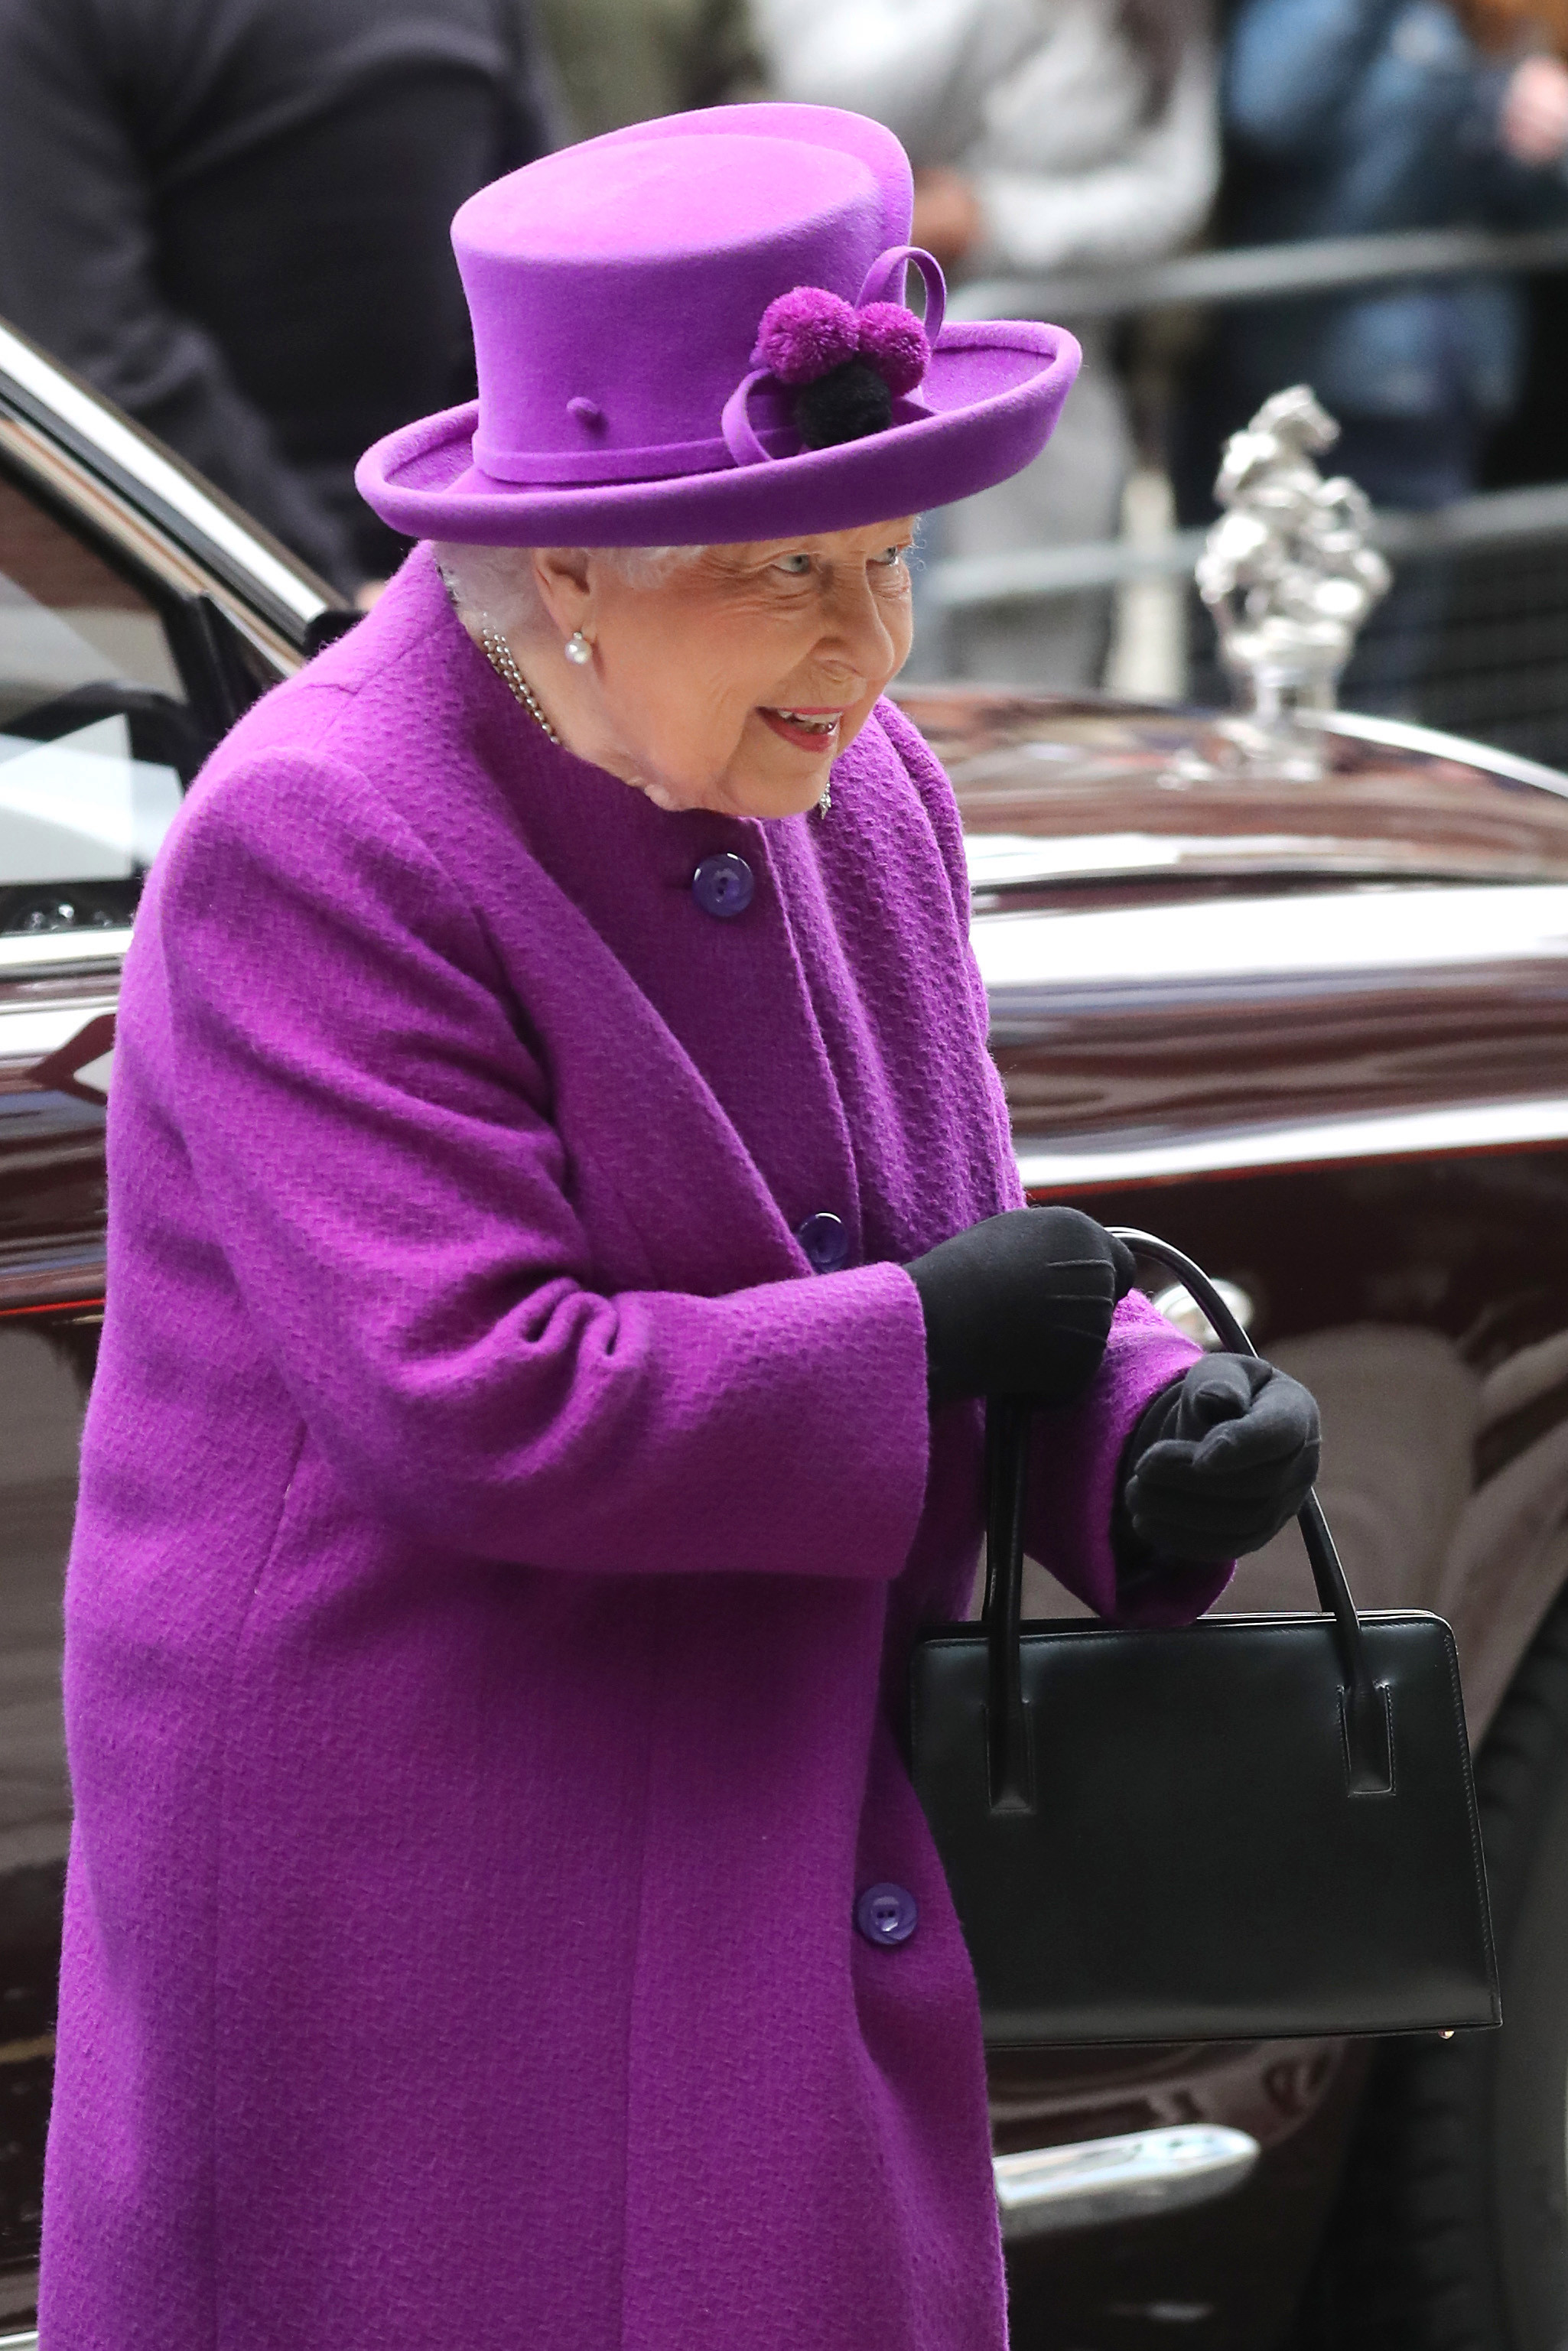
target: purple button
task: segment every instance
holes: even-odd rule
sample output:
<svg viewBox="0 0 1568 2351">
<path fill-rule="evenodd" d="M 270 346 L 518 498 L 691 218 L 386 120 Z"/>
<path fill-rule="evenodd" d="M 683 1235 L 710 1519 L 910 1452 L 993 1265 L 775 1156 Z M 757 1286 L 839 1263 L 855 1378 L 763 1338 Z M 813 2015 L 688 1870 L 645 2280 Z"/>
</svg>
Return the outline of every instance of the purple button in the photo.
<svg viewBox="0 0 1568 2351">
<path fill-rule="evenodd" d="M 849 1236 L 841 1220 L 831 1212 L 821 1211 L 810 1216 L 797 1229 L 796 1237 L 813 1270 L 821 1274 L 841 1269 L 847 1260 L 849 1253 Z"/>
<path fill-rule="evenodd" d="M 862 1891 L 856 1901 L 854 1916 L 856 1927 L 864 1938 L 873 1944 L 891 1948 L 905 1942 L 915 1931 L 918 1918 L 917 1906 L 912 1895 L 904 1888 L 893 1883 L 877 1884 Z"/>
<path fill-rule="evenodd" d="M 733 852 L 719 852 L 703 859 L 695 868 L 691 885 L 693 897 L 700 909 L 711 916 L 727 921 L 743 914 L 753 900 L 756 881 L 747 860 Z"/>
</svg>

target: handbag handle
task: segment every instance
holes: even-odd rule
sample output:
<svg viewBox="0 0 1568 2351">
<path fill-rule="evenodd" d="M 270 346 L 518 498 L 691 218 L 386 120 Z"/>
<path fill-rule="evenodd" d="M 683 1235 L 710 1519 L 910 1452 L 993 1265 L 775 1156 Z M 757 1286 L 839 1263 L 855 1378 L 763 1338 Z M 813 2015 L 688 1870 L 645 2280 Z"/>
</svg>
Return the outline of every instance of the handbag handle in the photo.
<svg viewBox="0 0 1568 2351">
<path fill-rule="evenodd" d="M 1031 1749 L 1021 1687 L 1020 1635 L 1023 1552 L 1031 1405 L 1025 1397 L 991 1398 L 986 1420 L 987 1575 L 982 1623 L 988 1636 L 988 1713 L 992 1805 L 1000 1812 L 1034 1809 Z M 1326 1519 L 1313 1490 L 1297 1515 L 1321 1604 L 1332 1620 L 1341 1668 L 1344 1740 L 1351 1792 L 1385 1792 L 1392 1786 L 1390 1727 L 1385 1698 L 1372 1680 L 1359 1620 Z M 1113 1237 L 1177 1275 L 1229 1351 L 1257 1357 L 1258 1350 L 1205 1272 L 1174 1245 L 1134 1228 L 1110 1228 Z"/>
</svg>

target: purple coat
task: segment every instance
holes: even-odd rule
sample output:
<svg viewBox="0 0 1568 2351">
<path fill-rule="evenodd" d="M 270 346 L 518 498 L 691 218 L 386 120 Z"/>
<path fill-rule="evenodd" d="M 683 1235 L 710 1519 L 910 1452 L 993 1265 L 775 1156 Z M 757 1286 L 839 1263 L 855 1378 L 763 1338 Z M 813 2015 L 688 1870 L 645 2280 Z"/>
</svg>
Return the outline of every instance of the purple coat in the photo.
<svg viewBox="0 0 1568 2351">
<path fill-rule="evenodd" d="M 899 1261 L 1019 1197 L 967 928 L 962 842 L 948 785 L 910 726 L 885 703 L 837 768 L 826 821 L 675 814 L 547 743 L 462 633 L 422 552 L 361 628 L 246 719 L 193 791 L 149 886 L 127 968 L 112 1116 L 110 1297 L 68 1581 L 66 1696 L 76 1806 L 45 2224 L 42 2329 L 48 2351 L 999 2351 L 1006 2334 L 977 2006 L 964 1948 L 893 1727 L 913 1627 L 964 1610 L 978 1539 L 977 1412 L 927 1413 L 921 1309 Z M 1098 1608 L 1115 1609 L 1108 1528 L 1115 1459 L 1133 1416 L 1194 1352 L 1134 1297 L 1088 1400 L 1041 1427 L 1040 1552 Z M 852 1927 L 856 1889 L 887 1879 L 915 1892 L 919 1927 L 899 1949 L 873 1948 Z M 689 888 L 699 858 L 744 853 L 757 893 L 740 919 L 712 919 Z M 813 1277 L 794 1229 L 824 1208 L 849 1229 L 846 1269 Z M 1172 1571 L 1155 1610 L 1194 1614 L 1220 1579 Z"/>
</svg>

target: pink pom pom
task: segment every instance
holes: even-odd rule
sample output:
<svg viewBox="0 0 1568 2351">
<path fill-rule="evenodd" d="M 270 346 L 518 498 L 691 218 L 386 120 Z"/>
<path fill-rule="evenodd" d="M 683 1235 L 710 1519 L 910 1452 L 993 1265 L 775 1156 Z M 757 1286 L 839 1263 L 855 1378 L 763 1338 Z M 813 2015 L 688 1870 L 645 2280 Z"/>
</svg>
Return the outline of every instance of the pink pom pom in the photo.
<svg viewBox="0 0 1568 2351">
<path fill-rule="evenodd" d="M 909 308 L 889 301 L 867 304 L 859 313 L 860 353 L 874 368 L 896 396 L 909 393 L 922 381 L 930 361 L 930 346 L 922 323 Z"/>
<path fill-rule="evenodd" d="M 802 286 L 774 300 L 764 313 L 751 360 L 753 368 L 768 368 L 786 385 L 802 385 L 815 381 L 857 354 L 860 347 L 860 315 L 848 301 L 824 289 Z"/>
</svg>

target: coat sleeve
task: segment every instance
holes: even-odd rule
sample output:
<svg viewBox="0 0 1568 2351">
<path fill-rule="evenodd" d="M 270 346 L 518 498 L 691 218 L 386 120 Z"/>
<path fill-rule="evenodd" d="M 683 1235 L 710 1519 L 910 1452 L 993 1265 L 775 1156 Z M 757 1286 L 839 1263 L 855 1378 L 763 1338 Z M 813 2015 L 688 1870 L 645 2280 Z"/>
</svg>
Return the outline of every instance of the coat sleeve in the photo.
<svg viewBox="0 0 1568 2351">
<path fill-rule="evenodd" d="M 1158 118 L 1144 126 L 1114 161 L 1083 172 L 983 170 L 975 180 L 986 220 L 983 246 L 967 257 L 971 271 L 1036 273 L 1068 267 L 1126 264 L 1159 257 L 1188 241 L 1206 221 L 1218 183 L 1219 151 L 1215 59 L 1207 40 L 1194 40 Z"/>
<path fill-rule="evenodd" d="M 1135 1290 L 1120 1301 L 1099 1373 L 1086 1394 L 1071 1406 L 1043 1410 L 1036 1416 L 1030 1474 L 1030 1553 L 1097 1614 L 1120 1623 L 1173 1624 L 1187 1621 L 1209 1606 L 1229 1580 L 1234 1563 L 1197 1567 L 1173 1562 L 1140 1577 L 1135 1590 L 1123 1597 L 1111 1536 L 1122 1451 L 1148 1403 L 1199 1357 L 1199 1350 Z M 969 897 L 961 824 L 952 789 L 939 763 L 908 717 L 889 701 L 879 705 L 878 718 L 925 805 L 946 869 L 957 918 L 967 931 Z M 1003 1206 L 1023 1205 L 1024 1196 L 1009 1148 L 1009 1123 L 999 1080 L 992 1071 L 1001 1149 L 1008 1156 Z M 973 953 L 967 960 L 983 1035 L 986 992 Z"/>
<path fill-rule="evenodd" d="M 507 68 L 504 84 L 505 130 L 501 167 L 506 172 L 517 169 L 570 142 L 572 132 L 564 90 L 542 31 L 534 0 L 498 0 L 498 24 Z"/>
<path fill-rule="evenodd" d="M 1406 0 L 1244 0 L 1230 30 L 1223 81 L 1223 109 L 1226 131 L 1243 147 L 1259 154 L 1281 159 L 1312 153 L 1334 125 L 1386 41 L 1391 25 L 1404 8 Z"/>
<path fill-rule="evenodd" d="M 850 108 L 883 124 L 897 135 L 916 165 L 956 161 L 977 126 L 979 99 L 990 81 L 1008 72 L 1039 38 L 1032 9 L 1018 0 L 752 0 L 776 94 L 792 101 Z"/>
<path fill-rule="evenodd" d="M 385 809 L 366 780 L 321 758 L 267 755 L 197 787 L 169 841 L 147 907 L 167 1010 L 169 1101 L 204 1212 L 260 1338 L 312 1437 L 359 1508 L 413 1529 L 447 1552 L 595 1573 L 747 1571 L 891 1580 L 903 1567 L 923 1504 L 928 1448 L 924 1332 L 917 1295 L 903 1270 L 885 1263 L 710 1296 L 596 1289 L 591 1246 L 572 1205 L 572 1168 L 552 1121 L 547 1053 L 507 989 L 472 909 L 426 846 Z"/>
<path fill-rule="evenodd" d="M 66 0 L 0 0 L 0 313 L 155 433 L 337 586 L 351 590 L 360 574 L 345 531 L 305 478 L 287 462 L 260 411 L 242 393 L 214 340 L 197 322 L 173 308 L 160 290 L 154 195 L 90 19 Z"/>
</svg>

